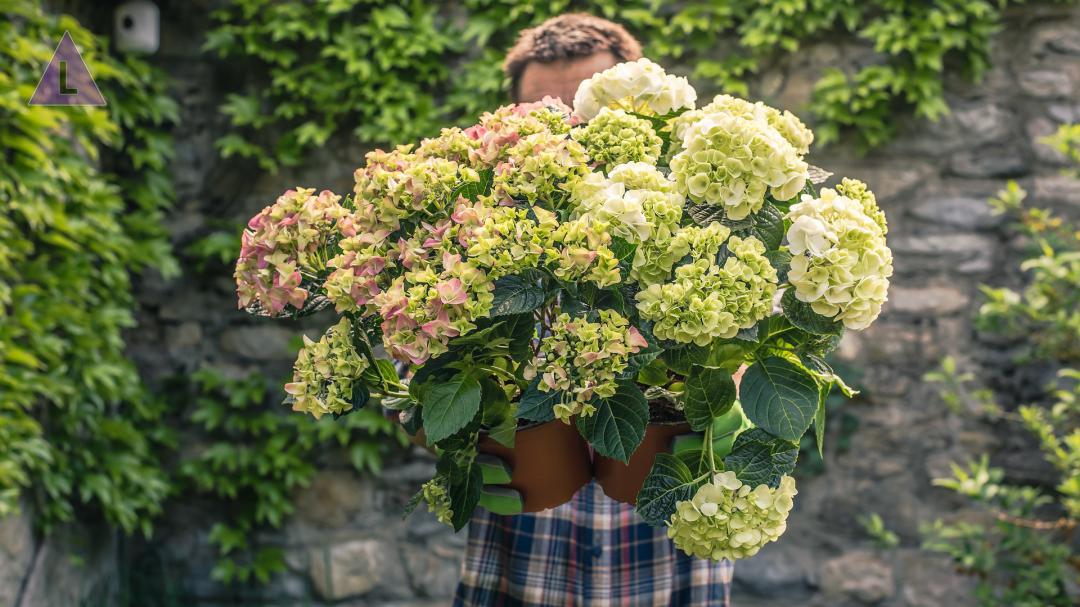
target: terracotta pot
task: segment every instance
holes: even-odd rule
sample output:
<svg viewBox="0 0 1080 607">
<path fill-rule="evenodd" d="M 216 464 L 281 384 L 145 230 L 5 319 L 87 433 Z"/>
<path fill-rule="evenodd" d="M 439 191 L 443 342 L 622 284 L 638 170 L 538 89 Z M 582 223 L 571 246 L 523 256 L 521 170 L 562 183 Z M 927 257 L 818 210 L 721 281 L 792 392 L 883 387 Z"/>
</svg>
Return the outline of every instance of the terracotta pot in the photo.
<svg viewBox="0 0 1080 607">
<path fill-rule="evenodd" d="M 524 503 L 523 512 L 536 512 L 564 504 L 592 478 L 592 467 L 588 445 L 573 426 L 556 420 L 516 431 L 514 448 L 508 448 L 485 436 L 479 444 L 479 452 L 498 456 L 507 463 L 512 471 L 511 482 L 507 485 L 521 494 Z"/>
<path fill-rule="evenodd" d="M 649 424 L 642 442 L 631 456 L 628 465 L 611 458 L 597 455 L 594 462 L 594 474 L 604 493 L 611 498 L 621 502 L 633 505 L 645 479 L 653 464 L 655 457 L 658 453 L 668 452 L 674 437 L 690 432 L 690 426 L 684 422 Z"/>
</svg>

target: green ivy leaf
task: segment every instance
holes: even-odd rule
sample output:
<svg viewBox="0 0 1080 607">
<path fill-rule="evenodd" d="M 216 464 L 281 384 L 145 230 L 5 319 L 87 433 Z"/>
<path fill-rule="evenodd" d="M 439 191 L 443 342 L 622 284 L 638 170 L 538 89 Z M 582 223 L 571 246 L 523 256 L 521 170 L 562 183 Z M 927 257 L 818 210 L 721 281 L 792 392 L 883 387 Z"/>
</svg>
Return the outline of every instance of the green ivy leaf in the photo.
<svg viewBox="0 0 1080 607">
<path fill-rule="evenodd" d="M 794 289 L 788 288 L 780 300 L 784 314 L 795 327 L 817 335 L 837 335 L 843 333 L 843 324 L 818 314 L 814 312 L 810 304 L 798 300 L 795 296 Z"/>
<path fill-rule="evenodd" d="M 703 431 L 712 425 L 714 419 L 723 415 L 732 407 L 736 398 L 736 387 L 729 373 L 724 370 L 694 366 L 685 382 L 685 390 L 682 398 L 686 419 L 694 431 Z"/>
<path fill-rule="evenodd" d="M 494 298 L 491 307 L 490 316 L 495 317 L 531 312 L 541 306 L 547 297 L 545 291 L 539 283 L 538 277 L 531 272 L 520 276 L 516 275 L 503 277 L 495 282 Z"/>
<path fill-rule="evenodd" d="M 750 366 L 743 378 L 740 391 L 743 409 L 748 418 L 757 426 L 780 438 L 793 441 L 799 440 L 809 427 L 816 412 L 818 404 L 818 388 L 814 379 L 796 365 L 780 357 L 769 357 Z"/>
<path fill-rule="evenodd" d="M 632 454 L 643 439 L 649 417 L 649 407 L 644 395 L 633 381 L 621 380 L 613 397 L 596 400 L 596 411 L 593 415 L 579 418 L 577 424 L 579 430 L 601 455 L 627 462 Z"/>
<path fill-rule="evenodd" d="M 562 398 L 562 391 L 540 391 L 538 388 L 540 379 L 536 378 L 524 390 L 518 403 L 517 418 L 528 421 L 545 422 L 555 419 L 553 408 Z"/>
<path fill-rule="evenodd" d="M 736 473 L 737 477 L 744 483 L 753 486 L 764 484 L 774 488 L 778 486 L 782 476 L 789 474 L 794 470 L 799 451 L 798 443 L 777 438 L 760 428 L 754 428 L 740 434 L 736 439 L 731 453 L 724 460 L 725 468 Z"/>
<path fill-rule="evenodd" d="M 696 488 L 690 468 L 676 456 L 666 453 L 656 455 L 654 463 L 637 496 L 636 511 L 647 524 L 656 527 L 662 526 L 675 513 L 677 502 L 691 499 Z"/>
<path fill-rule="evenodd" d="M 450 436 L 470 423 L 478 412 L 481 399 L 481 388 L 479 382 L 470 373 L 460 372 L 444 382 L 435 383 L 423 392 L 423 426 L 429 443 L 435 443 Z"/>
</svg>

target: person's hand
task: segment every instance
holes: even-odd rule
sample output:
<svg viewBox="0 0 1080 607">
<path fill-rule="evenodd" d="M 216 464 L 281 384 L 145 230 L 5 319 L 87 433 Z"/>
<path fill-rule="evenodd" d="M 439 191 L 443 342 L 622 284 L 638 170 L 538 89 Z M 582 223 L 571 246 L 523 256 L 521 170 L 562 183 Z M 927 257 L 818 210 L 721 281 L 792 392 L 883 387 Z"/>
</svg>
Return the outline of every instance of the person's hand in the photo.
<svg viewBox="0 0 1080 607">
<path fill-rule="evenodd" d="M 481 468 L 483 479 L 483 485 L 479 505 L 496 514 L 505 515 L 520 514 L 523 510 L 523 499 L 518 491 L 507 486 L 512 477 L 512 469 L 506 461 L 494 455 L 480 453 L 477 458 L 477 463 Z M 414 435 L 410 435 L 410 439 L 413 444 L 424 448 L 433 454 L 438 455 L 434 447 L 427 444 L 422 429 Z M 388 418 L 392 413 L 392 419 L 400 423 L 398 411 L 388 411 Z"/>
<path fill-rule="evenodd" d="M 740 404 L 737 399 L 728 412 L 714 420 L 713 429 L 713 449 L 716 457 L 721 458 L 725 457 L 731 452 L 734 441 L 738 433 L 746 428 L 748 421 L 743 412 Z M 698 432 L 679 435 L 672 439 L 670 450 L 673 455 L 704 448 L 703 441 L 703 434 Z M 744 373 L 747 367 L 743 365 L 733 376 L 737 393 Z"/>
<path fill-rule="evenodd" d="M 479 505 L 495 514 L 504 515 L 511 515 L 520 514 L 523 510 L 523 499 L 518 491 L 508 486 L 512 476 L 512 470 L 508 463 L 495 455 L 487 454 L 480 454 L 477 459 L 477 463 L 481 466 L 483 477 L 483 486 Z"/>
</svg>

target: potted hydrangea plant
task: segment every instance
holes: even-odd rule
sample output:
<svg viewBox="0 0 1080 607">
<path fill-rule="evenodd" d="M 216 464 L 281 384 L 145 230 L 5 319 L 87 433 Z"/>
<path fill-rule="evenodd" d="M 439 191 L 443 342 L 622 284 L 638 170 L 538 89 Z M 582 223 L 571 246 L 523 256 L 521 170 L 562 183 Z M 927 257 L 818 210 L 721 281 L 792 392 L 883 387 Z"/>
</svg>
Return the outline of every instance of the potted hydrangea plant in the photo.
<svg viewBox="0 0 1080 607">
<path fill-rule="evenodd" d="M 316 415 L 344 415 L 373 401 L 402 412 L 403 424 L 439 452 L 436 474 L 416 495 L 442 520 L 460 529 L 480 500 L 486 452 L 514 460 L 512 485 L 522 491 L 528 510 L 561 503 L 593 475 L 586 443 L 596 452 L 596 473 L 608 493 L 631 502 L 649 523 L 666 526 L 677 547 L 702 558 L 741 558 L 780 536 L 792 504 L 797 440 L 813 426 L 820 437 L 825 423 L 824 397 L 834 388 L 852 393 L 824 360 L 846 329 L 865 329 L 882 310 L 892 269 L 884 216 L 864 183 L 846 179 L 831 189 L 814 187 L 829 175 L 804 161 L 814 135 L 795 115 L 723 94 L 698 109 L 689 83 L 645 59 L 618 65 L 581 84 L 572 109 L 556 99 L 498 108 L 467 129 L 450 128 L 416 145 L 369 153 L 350 197 L 292 189 L 250 221 L 236 273 L 241 307 L 257 314 L 290 318 L 332 305 L 340 318 L 319 341 L 306 340 L 286 390 L 293 409 Z M 666 438 L 686 430 L 703 434 L 702 447 L 670 455 Z M 746 367 L 738 392 L 732 375 Z"/>
</svg>

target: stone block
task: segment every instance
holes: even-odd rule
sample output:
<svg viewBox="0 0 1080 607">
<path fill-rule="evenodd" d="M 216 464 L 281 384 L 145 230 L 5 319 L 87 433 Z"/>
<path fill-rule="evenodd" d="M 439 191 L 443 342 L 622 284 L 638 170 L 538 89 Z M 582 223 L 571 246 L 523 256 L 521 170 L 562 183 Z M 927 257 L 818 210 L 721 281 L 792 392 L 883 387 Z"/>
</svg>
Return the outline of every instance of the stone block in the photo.
<svg viewBox="0 0 1080 607">
<path fill-rule="evenodd" d="M 227 329 L 221 335 L 220 341 L 222 349 L 226 352 L 254 360 L 278 360 L 292 358 L 289 346 L 297 333 L 279 325 L 266 323 L 248 326 L 240 326 Z"/>
<path fill-rule="evenodd" d="M 938 286 L 916 287 L 893 285 L 890 289 L 889 300 L 886 305 L 886 309 L 892 312 L 933 315 L 940 314 L 950 314 L 966 309 L 970 301 L 970 296 L 964 291 L 952 286 Z"/>
<path fill-rule="evenodd" d="M 869 605 L 876 604 L 893 596 L 896 592 L 893 568 L 876 554 L 868 551 L 853 551 L 828 561 L 823 565 L 821 573 L 821 586 L 824 593 L 829 596 L 850 598 Z"/>
<path fill-rule="evenodd" d="M 404 599 L 411 594 L 404 573 L 397 547 L 388 541 L 377 539 L 360 539 L 311 549 L 309 576 L 316 593 L 322 600 L 337 601 L 351 597 L 363 596 L 378 590 L 380 594 Z"/>
</svg>

